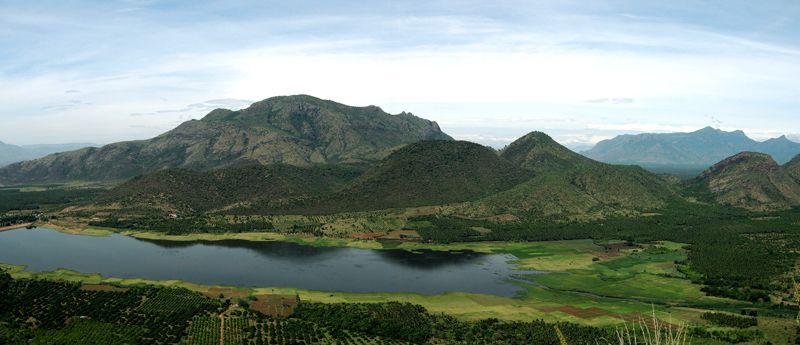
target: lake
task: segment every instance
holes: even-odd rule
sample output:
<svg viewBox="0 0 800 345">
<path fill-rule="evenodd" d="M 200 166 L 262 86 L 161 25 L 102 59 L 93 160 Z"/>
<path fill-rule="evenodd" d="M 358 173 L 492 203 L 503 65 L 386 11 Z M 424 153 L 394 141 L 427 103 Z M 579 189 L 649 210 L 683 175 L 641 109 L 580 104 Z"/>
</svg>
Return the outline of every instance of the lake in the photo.
<svg viewBox="0 0 800 345">
<path fill-rule="evenodd" d="M 63 268 L 83 273 L 100 273 L 103 277 L 140 278 L 155 280 L 175 279 L 206 285 L 228 285 L 258 287 L 290 287 L 323 291 L 350 292 L 407 292 L 425 294 L 437 294 L 453 291 L 512 296 L 525 290 L 513 282 L 515 275 L 537 273 L 529 271 L 517 271 L 507 262 L 516 258 L 511 255 L 468 252 L 380 250 L 334 247 L 316 247 L 285 242 L 261 242 L 238 240 L 180 242 L 176 241 L 145 240 L 117 234 L 104 237 L 83 236 L 61 233 L 51 229 L 38 228 L 0 232 L 0 262 L 26 266 L 27 270 L 39 272 Z"/>
</svg>

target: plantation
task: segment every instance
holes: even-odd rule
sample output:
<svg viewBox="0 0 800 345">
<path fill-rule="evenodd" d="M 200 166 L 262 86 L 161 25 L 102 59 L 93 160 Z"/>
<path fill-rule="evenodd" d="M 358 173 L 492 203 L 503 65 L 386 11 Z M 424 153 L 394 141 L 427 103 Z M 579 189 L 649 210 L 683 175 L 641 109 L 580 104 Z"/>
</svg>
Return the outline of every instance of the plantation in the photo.
<svg viewBox="0 0 800 345">
<path fill-rule="evenodd" d="M 288 318 L 273 318 L 183 289 L 145 286 L 113 291 L 84 290 L 76 283 L 12 278 L 3 272 L 0 276 L 0 344 L 115 344 L 119 343 L 136 344 L 287 344 L 442 344 L 457 343 L 492 344 L 558 344 L 553 325 L 542 321 L 522 322 L 504 322 L 493 319 L 478 321 L 462 321 L 446 315 L 429 313 L 425 308 L 407 303 L 370 303 L 326 304 L 301 302 L 295 314 Z M 609 334 L 605 329 L 561 323 L 557 326 L 576 344 L 589 344 Z"/>
</svg>

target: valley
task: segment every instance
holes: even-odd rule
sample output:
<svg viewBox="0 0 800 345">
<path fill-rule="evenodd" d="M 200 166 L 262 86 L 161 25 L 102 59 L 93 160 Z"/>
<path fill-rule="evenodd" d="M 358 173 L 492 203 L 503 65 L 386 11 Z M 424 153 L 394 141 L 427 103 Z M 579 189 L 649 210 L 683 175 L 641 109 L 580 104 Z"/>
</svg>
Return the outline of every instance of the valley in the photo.
<svg viewBox="0 0 800 345">
<path fill-rule="evenodd" d="M 353 107 L 304 95 L 270 98 L 238 111 L 216 109 L 201 120 L 191 120 L 155 138 L 57 154 L 0 168 L 0 227 L 0 262 L 9 285 L 22 290 L 38 284 L 54 284 L 63 294 L 47 298 L 88 299 L 119 298 L 121 304 L 136 296 L 191 301 L 185 315 L 173 316 L 169 327 L 161 329 L 136 318 L 160 310 L 154 306 L 135 305 L 111 319 L 95 314 L 96 323 L 78 324 L 106 337 L 102 330 L 113 325 L 129 327 L 127 335 L 168 343 L 218 339 L 223 343 L 277 342 L 277 326 L 307 343 L 314 340 L 294 331 L 301 325 L 318 329 L 319 342 L 467 344 L 458 328 L 469 329 L 476 343 L 497 343 L 482 326 L 508 339 L 547 339 L 545 343 L 557 343 L 555 327 L 573 343 L 607 343 L 621 327 L 674 326 L 692 336 L 692 344 L 784 344 L 798 340 L 796 318 L 800 294 L 795 280 L 800 253 L 800 180 L 797 176 L 798 156 L 781 164 L 767 153 L 739 152 L 688 178 L 651 172 L 639 166 L 601 163 L 567 149 L 544 132 L 532 131 L 500 150 L 451 138 L 434 123 L 406 113 L 391 115 L 374 106 Z M 80 319 L 81 314 L 50 316 L 44 330 L 37 323 L 49 305 L 26 309 L 42 300 L 33 292 L 13 300 L 16 315 L 1 312 L 0 336 L 67 337 L 73 331 L 53 318 Z M 285 296 L 298 296 L 296 314 L 262 315 L 252 302 L 284 300 Z M 399 317 L 410 327 L 399 329 L 382 322 Z M 374 330 L 348 318 L 373 318 Z"/>
</svg>

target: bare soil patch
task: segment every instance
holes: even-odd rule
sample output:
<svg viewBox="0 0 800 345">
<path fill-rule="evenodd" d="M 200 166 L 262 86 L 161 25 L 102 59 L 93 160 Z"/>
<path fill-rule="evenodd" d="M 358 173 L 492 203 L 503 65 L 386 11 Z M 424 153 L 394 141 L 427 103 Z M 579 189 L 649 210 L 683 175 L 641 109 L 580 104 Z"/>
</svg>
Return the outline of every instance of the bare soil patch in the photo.
<svg viewBox="0 0 800 345">
<path fill-rule="evenodd" d="M 416 230 L 393 230 L 384 236 L 380 237 L 381 239 L 392 240 L 416 240 L 420 239 L 420 236 Z"/>
<path fill-rule="evenodd" d="M 129 290 L 128 288 L 117 287 L 115 286 L 103 284 L 83 284 L 80 288 L 80 290 L 87 291 L 97 291 L 120 292 L 125 292 Z"/>
<path fill-rule="evenodd" d="M 250 309 L 272 317 L 288 317 L 293 313 L 299 302 L 299 298 L 295 295 L 257 295 L 256 300 L 250 301 Z"/>
<path fill-rule="evenodd" d="M 223 295 L 224 298 L 242 298 L 242 299 L 246 298 L 250 295 L 247 291 L 230 288 L 218 288 L 210 288 L 203 294 L 210 298 L 219 298 L 220 295 Z"/>
<path fill-rule="evenodd" d="M 367 233 L 355 233 L 351 235 L 352 238 L 359 239 L 376 239 L 386 235 L 388 233 L 384 232 L 369 232 Z"/>
</svg>

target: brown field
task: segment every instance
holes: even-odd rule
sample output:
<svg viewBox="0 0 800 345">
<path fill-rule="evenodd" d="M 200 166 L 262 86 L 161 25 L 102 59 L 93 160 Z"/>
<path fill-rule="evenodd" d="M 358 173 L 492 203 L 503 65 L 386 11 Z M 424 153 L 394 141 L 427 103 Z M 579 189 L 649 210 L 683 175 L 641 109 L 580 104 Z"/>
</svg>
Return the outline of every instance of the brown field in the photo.
<svg viewBox="0 0 800 345">
<path fill-rule="evenodd" d="M 384 232 L 370 232 L 366 233 L 357 233 L 351 234 L 352 238 L 361 239 L 374 239 L 379 238 L 386 235 L 388 233 Z"/>
<path fill-rule="evenodd" d="M 407 217 L 419 216 L 430 215 L 435 214 L 441 211 L 442 207 L 440 206 L 422 206 L 416 207 L 407 208 L 403 210 L 402 216 Z"/>
<path fill-rule="evenodd" d="M 255 300 L 250 302 L 250 309 L 272 317 L 287 317 L 291 315 L 299 302 L 297 295 L 257 295 Z"/>
<path fill-rule="evenodd" d="M 127 288 L 123 288 L 110 285 L 102 284 L 83 284 L 80 288 L 80 290 L 89 291 L 99 291 L 120 292 L 124 292 L 130 290 Z"/>
<path fill-rule="evenodd" d="M 387 232 L 375 232 L 359 233 L 355 233 L 351 235 L 352 238 L 361 239 L 373 239 L 396 240 L 402 240 L 411 241 L 418 240 L 420 237 L 416 230 L 394 230 Z"/>
<path fill-rule="evenodd" d="M 213 287 L 204 292 L 203 294 L 210 298 L 219 298 L 221 293 L 225 298 L 240 298 L 244 299 L 249 296 L 249 292 L 245 290 L 230 288 L 223 288 Z"/>
<path fill-rule="evenodd" d="M 418 240 L 420 237 L 416 230 L 392 230 L 380 239 L 395 240 Z"/>
</svg>

